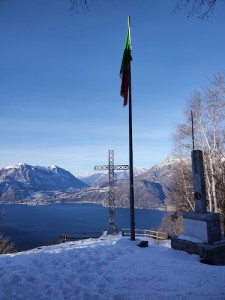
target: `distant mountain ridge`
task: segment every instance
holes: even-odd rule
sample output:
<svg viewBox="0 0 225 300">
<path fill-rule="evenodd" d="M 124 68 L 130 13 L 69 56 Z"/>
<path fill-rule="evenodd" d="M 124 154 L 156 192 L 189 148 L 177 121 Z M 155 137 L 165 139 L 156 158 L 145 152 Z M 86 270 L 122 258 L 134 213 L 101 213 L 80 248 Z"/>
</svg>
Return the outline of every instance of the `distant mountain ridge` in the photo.
<svg viewBox="0 0 225 300">
<path fill-rule="evenodd" d="M 85 176 L 78 176 L 79 179 L 84 182 L 90 186 L 100 185 L 109 181 L 109 176 L 106 170 L 104 173 L 96 173 L 89 174 Z M 125 179 L 123 180 L 129 179 L 129 171 L 125 171 L 121 172 L 121 171 L 119 172 L 114 172 L 115 181 Z M 136 177 L 146 172 L 146 170 L 145 168 L 141 168 L 135 167 L 133 171 L 134 173 L 134 177 Z"/>
<path fill-rule="evenodd" d="M 155 209 L 166 209 L 170 204 L 170 199 L 172 191 L 171 186 L 171 173 L 174 166 L 178 161 L 172 157 L 165 160 L 162 164 L 156 165 L 147 170 L 145 169 L 134 177 L 134 190 L 135 206 L 136 208 Z M 74 200 L 82 202 L 88 202 L 100 204 L 108 207 L 108 174 L 96 173 L 93 181 L 93 175 L 87 177 L 89 183 L 92 187 L 68 195 L 65 194 L 62 196 L 66 202 L 73 202 Z M 115 182 L 115 207 L 129 207 L 129 179 L 124 179 L 123 172 L 119 172 L 117 175 L 117 179 Z"/>
<path fill-rule="evenodd" d="M 6 201 L 21 200 L 27 198 L 32 197 L 35 192 L 65 191 L 72 191 L 88 187 L 88 185 L 84 183 L 74 176 L 69 172 L 59 167 L 54 165 L 48 168 L 37 166 L 33 166 L 23 163 L 21 163 L 16 165 L 7 167 L 0 169 L 0 201 Z"/>
<path fill-rule="evenodd" d="M 19 164 L 15 166 L 0 169 L 0 203 L 6 203 L 10 204 L 17 203 L 23 203 L 35 205 L 39 204 L 62 203 L 94 203 L 108 206 L 108 176 L 107 172 L 103 173 L 98 173 L 87 176 L 86 178 L 82 177 L 77 178 L 67 171 L 54 165 L 48 168 L 37 166 L 36 167 L 25 164 Z M 173 168 L 179 160 L 169 157 L 161 164 L 153 166 L 148 169 L 139 169 L 135 171 L 134 184 L 135 207 L 149 209 L 165 209 L 171 205 L 171 195 L 172 191 L 171 176 Z M 129 173 L 125 172 L 115 173 L 115 207 L 129 207 Z M 81 182 L 81 178 L 86 182 Z"/>
</svg>

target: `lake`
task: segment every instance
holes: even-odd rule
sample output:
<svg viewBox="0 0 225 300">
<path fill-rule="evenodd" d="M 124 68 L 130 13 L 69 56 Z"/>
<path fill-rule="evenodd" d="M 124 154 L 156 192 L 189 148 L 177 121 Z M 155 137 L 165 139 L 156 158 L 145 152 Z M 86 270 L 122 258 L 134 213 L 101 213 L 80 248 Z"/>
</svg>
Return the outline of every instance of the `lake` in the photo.
<svg viewBox="0 0 225 300">
<path fill-rule="evenodd" d="M 66 232 L 101 232 L 108 229 L 108 219 L 109 209 L 100 205 L 92 204 L 57 204 L 53 205 L 39 206 L 15 205 L 0 205 L 0 212 L 4 212 L 5 216 L 1 222 L 1 230 L 5 236 L 8 236 L 15 243 L 16 249 L 20 251 L 30 249 L 53 242 L 56 242 L 60 236 L 61 236 Z M 150 210 L 144 209 L 135 209 L 135 227 L 138 229 L 143 229 L 158 228 L 165 213 L 165 211 Z M 117 229 L 124 228 L 130 228 L 130 212 L 128 208 L 115 208 Z"/>
</svg>

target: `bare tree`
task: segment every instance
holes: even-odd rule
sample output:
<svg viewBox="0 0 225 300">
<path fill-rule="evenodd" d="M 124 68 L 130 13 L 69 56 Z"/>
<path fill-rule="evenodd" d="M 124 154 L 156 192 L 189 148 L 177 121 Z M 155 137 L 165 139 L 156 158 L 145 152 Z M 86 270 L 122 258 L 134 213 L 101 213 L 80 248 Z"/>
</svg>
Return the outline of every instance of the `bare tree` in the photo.
<svg viewBox="0 0 225 300">
<path fill-rule="evenodd" d="M 221 201 L 219 203 L 219 207 L 221 211 L 222 215 L 221 222 L 222 227 L 221 225 L 225 237 L 225 161 L 222 161 L 221 165 L 220 163 L 220 169 L 219 167 L 218 172 L 220 172 L 220 176 L 216 177 L 218 178 L 216 187 L 218 196 Z"/>
<path fill-rule="evenodd" d="M 179 0 L 176 6 L 175 10 L 178 11 L 182 10 L 187 11 L 188 17 L 195 15 L 203 19 L 207 19 L 211 17 L 213 14 L 215 10 L 218 0 Z M 70 10 L 75 10 L 78 12 L 80 8 L 84 11 L 88 10 L 91 4 L 92 0 L 70 0 L 71 4 L 71 6 Z"/>
<path fill-rule="evenodd" d="M 14 245 L 9 239 L 5 237 L 0 233 L 0 254 L 4 254 L 17 252 L 16 251 Z"/>
<path fill-rule="evenodd" d="M 203 19 L 207 19 L 212 16 L 216 7 L 217 1 L 218 0 L 180 0 L 178 1 L 176 9 L 179 10 L 186 10 L 188 14 L 188 17 L 195 15 L 197 15 L 201 18 Z"/>
<path fill-rule="evenodd" d="M 4 254 L 16 252 L 16 250 L 13 243 L 11 242 L 9 238 L 4 237 L 2 233 L 0 231 L 0 254 Z M 0 222 L 4 216 L 4 213 L 0 212 Z"/>
<path fill-rule="evenodd" d="M 158 230 L 167 234 L 169 238 L 177 235 L 183 234 L 183 221 L 182 214 L 178 212 L 174 211 L 176 212 L 167 212 L 164 216 Z"/>
<path fill-rule="evenodd" d="M 222 191 L 221 185 L 225 183 L 221 178 L 222 174 L 221 169 L 222 163 L 225 158 L 225 93 L 225 80 L 223 74 L 219 73 L 218 72 L 205 88 L 199 91 L 194 92 L 194 93 L 188 102 L 185 111 L 186 122 L 177 127 L 175 135 L 175 150 L 181 155 L 189 157 L 192 149 L 191 134 L 191 117 L 190 112 L 193 111 L 194 115 L 195 142 L 196 148 L 203 151 L 208 206 L 208 210 L 216 212 L 221 210 L 221 195 L 217 188 L 219 182 Z M 182 169 L 181 167 L 174 171 L 174 193 L 176 198 L 176 191 L 180 191 L 182 185 L 183 195 L 187 194 L 187 187 L 188 179 L 182 178 Z M 193 208 L 190 196 L 182 198 L 186 201 L 186 205 L 182 204 L 184 209 Z"/>
<path fill-rule="evenodd" d="M 171 179 L 172 184 L 171 187 L 173 191 L 172 195 L 171 196 L 171 200 L 173 205 L 176 209 L 178 211 L 190 211 L 194 210 L 193 189 L 192 175 L 191 168 L 191 164 L 190 159 L 184 158 L 181 157 L 175 164 L 173 168 Z"/>
<path fill-rule="evenodd" d="M 218 202 L 216 190 L 216 183 L 220 176 L 218 171 L 221 165 L 221 161 L 225 153 L 224 144 L 225 146 L 224 129 L 225 124 L 224 119 L 225 108 L 224 95 L 224 90 L 225 82 L 223 77 L 219 72 L 210 83 L 209 85 L 205 87 L 202 93 L 196 93 L 194 97 L 190 100 L 190 105 L 195 114 L 195 125 L 197 133 L 197 141 L 198 147 L 202 150 L 205 164 L 205 173 L 207 189 L 207 193 L 209 202 L 209 210 L 217 212 L 218 210 Z"/>
<path fill-rule="evenodd" d="M 80 8 L 81 8 L 84 12 L 89 9 L 91 2 L 91 0 L 70 0 L 71 4 L 70 10 L 76 10 L 76 12 L 78 12 Z"/>
</svg>

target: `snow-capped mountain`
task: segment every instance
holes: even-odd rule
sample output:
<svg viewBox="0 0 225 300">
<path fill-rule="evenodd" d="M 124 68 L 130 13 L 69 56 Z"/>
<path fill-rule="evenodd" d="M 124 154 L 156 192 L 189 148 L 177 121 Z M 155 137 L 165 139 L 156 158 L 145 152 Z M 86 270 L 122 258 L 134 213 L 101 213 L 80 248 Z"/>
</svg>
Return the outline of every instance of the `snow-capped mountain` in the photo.
<svg viewBox="0 0 225 300">
<path fill-rule="evenodd" d="M 102 184 L 108 182 L 109 180 L 107 171 L 103 173 L 95 173 L 89 174 L 85 176 L 78 176 L 78 178 L 90 186 L 93 186 Z M 129 179 L 129 171 L 121 171 L 119 172 L 115 172 L 114 175 L 115 180 L 123 180 Z M 134 177 L 140 176 L 146 172 L 146 170 L 145 168 L 141 168 L 135 167 L 134 170 Z"/>
<path fill-rule="evenodd" d="M 161 164 L 152 166 L 150 169 L 146 170 L 146 172 L 140 175 L 139 178 L 144 178 L 153 181 L 159 182 L 169 186 L 170 184 L 170 179 L 172 172 L 173 167 L 180 162 L 180 159 L 172 156 L 170 156 L 166 158 Z M 185 158 L 181 160 L 183 161 L 183 163 L 189 164 L 191 163 L 191 159 Z"/>
<path fill-rule="evenodd" d="M 135 207 L 140 208 L 162 209 L 166 207 L 169 201 L 172 190 L 171 187 L 171 175 L 173 167 L 178 161 L 172 157 L 169 157 L 160 164 L 147 169 L 134 169 L 134 187 Z M 108 174 L 99 173 L 82 179 L 91 185 L 92 187 L 76 193 L 77 198 L 84 202 L 89 201 L 100 204 L 107 205 L 108 201 Z M 129 207 L 129 172 L 118 172 L 115 176 L 115 205 L 118 207 Z"/>
<path fill-rule="evenodd" d="M 90 186 L 100 185 L 101 184 L 105 182 L 108 182 L 109 178 L 108 180 L 108 174 L 106 173 L 92 173 L 94 174 L 89 174 L 86 176 L 78 176 L 79 179 L 84 182 Z"/>
<path fill-rule="evenodd" d="M 108 189 L 109 181 L 107 172 L 103 173 L 98 173 L 85 177 L 80 177 L 78 179 L 65 170 L 56 166 L 48 167 L 36 167 L 24 164 L 19 164 L 15 166 L 0 169 L 0 203 L 21 203 L 38 204 L 61 203 L 71 203 L 84 202 L 101 204 L 108 207 Z M 171 177 L 174 165 L 179 161 L 172 157 L 165 159 L 162 164 L 156 165 L 147 170 L 143 169 L 134 169 L 134 179 L 135 207 L 139 208 L 154 209 L 164 209 L 172 204 L 170 200 L 172 191 L 171 186 L 172 186 Z M 115 173 L 115 203 L 116 207 L 129 207 L 129 171 Z"/>
<path fill-rule="evenodd" d="M 25 198 L 32 197 L 34 192 L 66 191 L 72 191 L 88 187 L 88 185 L 78 179 L 67 171 L 59 167 L 54 165 L 47 168 L 39 166 L 32 166 L 24 163 L 11 166 L 0 169 L 0 200 L 8 199 L 9 201 L 18 200 Z"/>
</svg>

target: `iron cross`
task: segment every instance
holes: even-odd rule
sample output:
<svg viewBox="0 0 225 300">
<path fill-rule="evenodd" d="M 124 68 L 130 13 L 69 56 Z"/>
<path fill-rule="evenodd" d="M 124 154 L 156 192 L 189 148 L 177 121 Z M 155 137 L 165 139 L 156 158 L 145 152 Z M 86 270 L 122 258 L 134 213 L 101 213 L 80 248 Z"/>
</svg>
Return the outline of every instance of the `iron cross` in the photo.
<svg viewBox="0 0 225 300">
<path fill-rule="evenodd" d="M 118 232 L 116 231 L 115 218 L 115 205 L 114 198 L 115 200 L 114 191 L 114 171 L 117 170 L 128 170 L 130 166 L 126 165 L 114 165 L 114 150 L 109 150 L 108 153 L 109 156 L 108 161 L 108 165 L 102 165 L 94 166 L 94 170 L 97 171 L 103 170 L 104 171 L 108 170 L 109 172 L 109 193 L 108 191 L 109 199 L 109 225 L 108 234 L 114 235 Z"/>
</svg>

